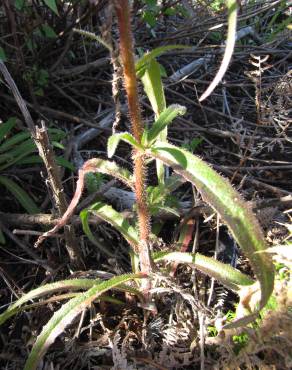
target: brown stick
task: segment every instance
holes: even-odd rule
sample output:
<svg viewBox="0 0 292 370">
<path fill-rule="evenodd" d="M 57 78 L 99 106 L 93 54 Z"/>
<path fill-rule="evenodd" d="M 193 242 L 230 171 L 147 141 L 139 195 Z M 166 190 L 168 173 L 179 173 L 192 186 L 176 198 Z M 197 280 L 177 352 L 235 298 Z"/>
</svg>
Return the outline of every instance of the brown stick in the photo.
<svg viewBox="0 0 292 370">
<path fill-rule="evenodd" d="M 51 147 L 47 133 L 44 127 L 41 129 L 35 126 L 32 118 L 26 104 L 21 95 L 14 81 L 4 63 L 0 60 L 0 69 L 11 90 L 16 101 L 21 111 L 33 139 L 38 149 L 40 155 L 43 160 L 46 167 L 56 206 L 60 216 L 67 211 L 67 205 L 63 190 L 59 169 L 56 163 L 53 151 Z M 75 236 L 72 230 L 68 227 L 65 231 L 66 248 L 71 261 L 75 266 L 80 268 L 82 266 L 81 253 L 78 245 L 75 240 Z"/>
</svg>

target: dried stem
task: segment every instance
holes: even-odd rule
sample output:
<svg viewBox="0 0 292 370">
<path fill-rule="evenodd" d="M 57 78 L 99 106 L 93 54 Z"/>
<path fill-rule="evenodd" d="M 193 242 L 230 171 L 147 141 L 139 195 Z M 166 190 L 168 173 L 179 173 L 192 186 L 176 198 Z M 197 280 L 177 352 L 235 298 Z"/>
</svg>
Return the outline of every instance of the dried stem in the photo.
<svg viewBox="0 0 292 370">
<path fill-rule="evenodd" d="M 46 130 L 37 128 L 34 123 L 26 104 L 19 91 L 12 77 L 4 64 L 0 59 L 0 69 L 21 111 L 33 139 L 38 149 L 39 154 L 43 160 L 47 170 L 51 188 L 55 198 L 56 207 L 60 216 L 67 211 L 67 203 L 63 192 L 63 188 L 59 171 L 57 164 L 56 165 L 54 154 L 49 141 Z M 75 239 L 75 236 L 73 228 L 67 227 L 65 230 L 66 247 L 72 264 L 79 268 L 82 268 L 81 251 Z"/>
<path fill-rule="evenodd" d="M 133 135 L 140 144 L 144 128 L 141 117 L 138 95 L 137 81 L 135 67 L 133 41 L 130 20 L 130 9 L 128 0 L 115 0 L 115 7 L 118 20 L 118 24 L 120 36 L 120 51 L 123 68 L 125 88 L 127 93 L 128 103 Z M 139 254 L 141 269 L 142 272 L 148 274 L 151 272 L 151 260 L 149 252 L 149 242 L 150 220 L 150 216 L 147 203 L 146 190 L 146 169 L 144 154 L 134 149 L 133 155 L 134 167 L 135 189 L 138 217 L 140 242 L 139 245 Z"/>
</svg>

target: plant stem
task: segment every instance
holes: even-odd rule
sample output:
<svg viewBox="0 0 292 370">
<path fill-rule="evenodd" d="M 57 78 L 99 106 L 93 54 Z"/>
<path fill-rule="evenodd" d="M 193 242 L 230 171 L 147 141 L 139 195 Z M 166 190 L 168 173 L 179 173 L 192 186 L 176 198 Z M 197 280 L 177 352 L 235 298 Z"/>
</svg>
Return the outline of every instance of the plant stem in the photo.
<svg viewBox="0 0 292 370">
<path fill-rule="evenodd" d="M 118 20 L 118 24 L 120 36 L 120 51 L 123 68 L 125 88 L 127 93 L 128 103 L 132 129 L 132 133 L 138 143 L 141 143 L 142 134 L 144 129 L 141 117 L 141 113 L 139 104 L 137 82 L 135 67 L 134 56 L 133 40 L 130 22 L 130 9 L 128 0 L 115 0 L 115 7 Z M 139 229 L 139 235 L 140 239 L 138 251 L 139 255 L 141 272 L 148 274 L 151 272 L 151 259 L 149 251 L 150 214 L 148 209 L 146 191 L 146 179 L 147 171 L 145 163 L 145 155 L 136 149 L 133 152 L 135 187 Z M 149 281 L 148 284 L 148 290 L 149 288 Z"/>
</svg>

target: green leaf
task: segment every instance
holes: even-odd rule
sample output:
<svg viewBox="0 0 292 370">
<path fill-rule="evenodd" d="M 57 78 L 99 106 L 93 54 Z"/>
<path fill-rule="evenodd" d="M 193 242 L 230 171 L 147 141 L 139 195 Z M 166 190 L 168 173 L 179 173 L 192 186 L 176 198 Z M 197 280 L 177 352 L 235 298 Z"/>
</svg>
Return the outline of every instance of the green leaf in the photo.
<svg viewBox="0 0 292 370">
<path fill-rule="evenodd" d="M 28 156 L 17 161 L 17 165 L 39 164 L 43 164 L 43 160 L 38 155 L 34 155 L 32 156 Z M 71 171 L 75 171 L 75 168 L 73 164 L 64 158 L 62 157 L 55 157 L 56 162 L 58 165 L 63 167 Z"/>
<path fill-rule="evenodd" d="M 155 262 L 159 262 L 161 260 L 166 260 L 172 262 L 194 265 L 194 267 L 211 277 L 219 281 L 228 288 L 234 291 L 239 293 L 242 286 L 250 286 L 255 283 L 253 279 L 246 275 L 242 273 L 238 270 L 227 264 L 225 264 L 213 258 L 205 256 L 199 253 L 191 254 L 193 253 L 178 252 L 161 251 L 153 253 L 153 258 Z"/>
<path fill-rule="evenodd" d="M 16 9 L 20 11 L 22 10 L 25 4 L 25 0 L 15 0 L 14 3 Z"/>
<path fill-rule="evenodd" d="M 126 132 L 122 133 L 118 133 L 113 135 L 109 137 L 107 144 L 107 150 L 109 159 L 110 158 L 113 156 L 120 141 L 121 140 L 122 140 L 131 145 L 142 150 L 144 149 L 134 138 L 130 133 Z"/>
<path fill-rule="evenodd" d="M 233 188 L 229 182 L 218 174 L 199 158 L 188 152 L 173 145 L 165 143 L 155 143 L 152 148 L 147 151 L 150 156 L 160 160 L 165 164 L 172 167 L 174 171 L 196 186 L 205 201 L 208 203 L 217 211 L 232 233 L 235 239 L 249 259 L 259 281 L 261 288 L 261 299 L 259 309 L 263 308 L 267 302 L 273 290 L 274 278 L 274 269 L 271 259 L 264 253 L 256 253 L 266 249 L 266 243 L 262 231 L 256 218 L 249 207 L 245 203 L 239 193 Z M 252 315 L 246 318 L 247 322 L 253 318 Z M 237 320 L 233 325 L 237 325 L 241 320 Z"/>
<path fill-rule="evenodd" d="M 89 209 L 85 209 L 80 212 L 80 216 L 82 224 L 83 230 L 85 234 L 94 246 L 95 245 L 101 252 L 110 257 L 114 257 L 114 254 L 109 251 L 106 247 L 95 238 L 90 228 L 88 221 L 90 214 L 91 213 Z"/>
<path fill-rule="evenodd" d="M 50 39 L 54 39 L 58 36 L 57 35 L 53 28 L 46 24 L 42 25 L 41 26 L 41 31 L 44 33 L 45 37 L 49 38 Z"/>
<path fill-rule="evenodd" d="M 26 140 L 30 138 L 30 133 L 28 132 L 20 132 L 22 133 L 15 134 L 10 138 L 6 140 L 5 141 L 5 142 L 1 144 L 0 149 L 0 153 L 2 153 L 6 151 L 17 144 Z"/>
<path fill-rule="evenodd" d="M 174 7 L 168 7 L 164 12 L 165 15 L 172 16 L 178 13 L 178 10 Z"/>
<path fill-rule="evenodd" d="M 136 73 L 139 78 L 145 73 L 145 69 L 150 61 L 166 52 L 176 49 L 185 49 L 190 48 L 189 46 L 179 45 L 166 45 L 164 46 L 158 47 L 154 49 L 150 52 L 145 53 L 142 57 L 138 59 L 135 65 Z"/>
<path fill-rule="evenodd" d="M 17 147 L 14 148 L 8 152 L 5 153 L 0 155 L 0 161 L 1 165 L 0 170 L 1 171 L 8 167 L 12 166 L 12 165 L 17 163 L 19 160 L 36 151 L 36 147 L 32 140 L 28 140 L 22 143 Z M 4 163 L 6 164 L 1 164 Z"/>
<path fill-rule="evenodd" d="M 160 113 L 166 108 L 166 103 L 162 81 L 161 74 L 160 64 L 153 57 L 150 61 L 145 68 L 145 73 L 141 77 L 142 82 L 146 93 L 150 102 L 156 118 L 159 117 Z M 158 182 L 160 183 L 164 183 L 165 173 L 163 164 L 157 159 L 156 163 Z M 162 142 L 167 139 L 167 126 L 160 132 L 159 137 Z"/>
<path fill-rule="evenodd" d="M 112 46 L 104 40 L 99 36 L 91 32 L 75 28 L 73 28 L 73 31 L 77 33 L 82 35 L 83 36 L 95 41 L 99 42 L 101 44 L 111 52 L 112 52 Z"/>
<path fill-rule="evenodd" d="M 146 10 L 142 13 L 142 19 L 147 23 L 148 23 L 149 26 L 153 28 L 155 26 L 157 22 L 155 14 L 152 11 Z"/>
<path fill-rule="evenodd" d="M 90 194 L 96 193 L 104 183 L 105 179 L 103 175 L 100 173 L 92 172 L 90 172 L 85 174 L 85 185 L 88 192 Z"/>
<path fill-rule="evenodd" d="M 43 0 L 44 4 L 45 3 L 58 17 L 59 15 L 57 7 L 56 2 L 55 0 Z"/>
<path fill-rule="evenodd" d="M 139 240 L 137 231 L 129 223 L 120 213 L 115 210 L 110 206 L 101 202 L 97 202 L 90 207 L 84 210 L 80 214 L 81 219 L 82 221 L 82 225 L 84 221 L 85 228 L 84 231 L 91 241 L 92 237 L 88 231 L 89 228 L 87 222 L 88 213 L 94 214 L 100 218 L 104 221 L 110 224 L 121 233 L 128 242 L 133 248 L 138 245 Z"/>
<path fill-rule="evenodd" d="M 10 132 L 15 125 L 16 123 L 16 118 L 14 117 L 10 117 L 5 123 L 1 123 L 0 126 L 0 143 L 4 140 L 6 135 Z"/>
<path fill-rule="evenodd" d="M 47 295 L 57 292 L 65 290 L 83 290 L 88 289 L 97 284 L 100 283 L 100 279 L 68 279 L 52 283 L 46 284 L 38 288 L 32 290 L 28 293 L 24 295 L 10 306 L 7 310 L 0 314 L 0 326 L 5 322 L 12 316 L 19 312 L 18 308 L 25 304 L 27 302 L 33 299 L 40 298 Z"/>
<path fill-rule="evenodd" d="M 132 174 L 126 169 L 118 165 L 116 162 L 112 161 L 105 160 L 98 158 L 94 158 L 89 160 L 86 162 L 86 167 L 90 167 L 92 168 L 92 172 L 96 172 L 112 176 L 112 177 L 116 178 L 132 189 L 134 189 L 134 182 Z"/>
<path fill-rule="evenodd" d="M 0 176 L 0 184 L 1 184 L 6 187 L 9 192 L 13 194 L 13 195 L 27 212 L 31 214 L 41 213 L 40 212 L 40 210 L 31 197 L 17 184 L 13 181 L 4 176 Z"/>
<path fill-rule="evenodd" d="M 146 68 L 145 72 L 141 78 L 145 91 L 150 102 L 153 110 L 156 116 L 156 117 L 166 108 L 166 104 L 163 86 L 161 76 L 160 66 L 158 62 L 153 58 L 149 63 Z"/>
<path fill-rule="evenodd" d="M 55 312 L 50 320 L 43 328 L 41 333 L 38 337 L 25 364 L 24 370 L 35 370 L 38 364 L 50 346 L 54 341 L 77 316 L 102 294 L 111 289 L 130 280 L 146 277 L 145 275 L 139 274 L 128 274 L 126 275 L 121 275 L 95 285 L 86 292 L 80 294 L 62 306 L 59 310 Z"/>
<path fill-rule="evenodd" d="M 154 123 L 150 130 L 146 133 L 145 138 L 142 142 L 146 145 L 150 146 L 156 139 L 158 136 L 168 124 L 172 122 L 178 115 L 184 115 L 186 111 L 186 108 L 180 105 L 176 104 L 175 104 L 168 107 L 160 114 L 158 118 Z"/>
<path fill-rule="evenodd" d="M 7 60 L 6 54 L 3 48 L 0 46 L 0 61 L 6 62 Z"/>
</svg>

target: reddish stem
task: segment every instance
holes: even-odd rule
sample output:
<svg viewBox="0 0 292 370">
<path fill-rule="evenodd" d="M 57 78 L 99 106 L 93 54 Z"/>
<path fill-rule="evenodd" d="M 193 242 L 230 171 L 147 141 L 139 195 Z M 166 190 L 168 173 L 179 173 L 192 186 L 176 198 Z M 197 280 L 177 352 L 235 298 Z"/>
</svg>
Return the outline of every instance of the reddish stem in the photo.
<svg viewBox="0 0 292 370">
<path fill-rule="evenodd" d="M 138 143 L 141 143 L 142 136 L 144 127 L 142 122 L 138 94 L 137 81 L 135 68 L 133 40 L 130 22 L 130 9 L 128 0 L 115 0 L 115 6 L 120 36 L 120 53 L 123 66 L 124 79 L 125 87 L 127 94 L 128 103 L 133 135 Z M 150 216 L 147 203 L 146 188 L 146 176 L 147 174 L 144 154 L 137 150 L 134 150 L 133 155 L 134 167 L 135 189 L 137 208 L 140 240 L 138 250 L 141 268 L 141 272 L 148 274 L 151 272 L 151 259 L 149 249 Z M 148 290 L 150 286 L 148 281 Z"/>
</svg>

